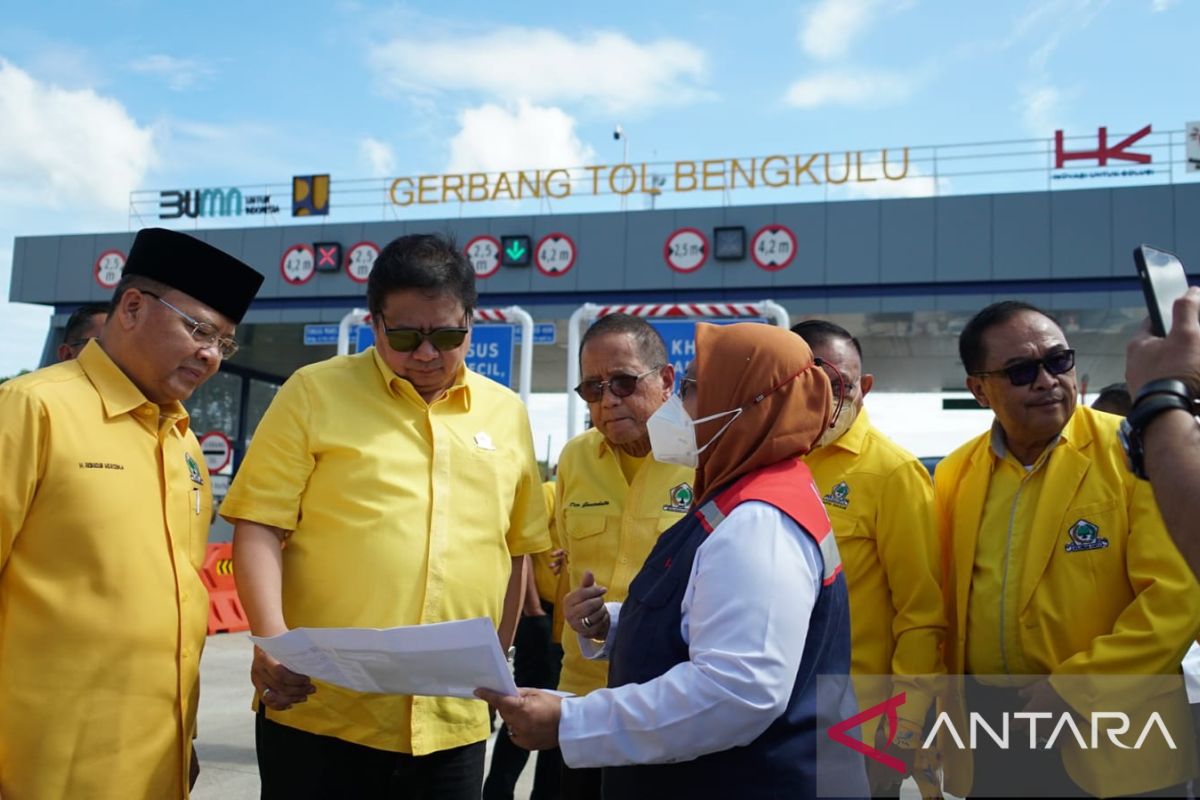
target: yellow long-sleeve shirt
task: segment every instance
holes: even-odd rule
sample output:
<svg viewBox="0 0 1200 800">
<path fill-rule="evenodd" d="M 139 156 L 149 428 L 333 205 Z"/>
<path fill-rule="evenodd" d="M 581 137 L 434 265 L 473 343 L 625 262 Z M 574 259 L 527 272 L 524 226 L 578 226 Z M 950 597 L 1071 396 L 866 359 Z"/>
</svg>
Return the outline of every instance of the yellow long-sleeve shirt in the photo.
<svg viewBox="0 0 1200 800">
<path fill-rule="evenodd" d="M 149 401 L 94 341 L 73 361 L 44 369 L 0 385 L 0 779 L 3 800 L 68 797 L 157 799 L 186 797 L 190 747 L 199 693 L 199 661 L 206 635 L 208 596 L 200 577 L 211 516 L 211 493 L 203 456 L 181 404 L 160 406 Z"/>
<path fill-rule="evenodd" d="M 644 458 L 630 483 L 626 482 L 619 458 L 597 429 L 592 429 L 568 441 L 560 457 L 556 487 L 556 519 L 561 541 L 568 554 L 569 585 L 572 590 L 580 585 L 584 571 L 592 571 L 598 584 L 607 587 L 606 601 L 624 601 L 630 581 L 637 574 L 661 532 L 683 517 L 693 499 L 691 485 L 695 473 L 691 469 Z M 568 628 L 563 635 L 564 658 L 559 688 L 581 696 L 607 684 L 607 662 L 584 659 L 575 636 Z"/>
<path fill-rule="evenodd" d="M 849 591 L 851 630 L 851 672 L 857 676 L 893 676 L 891 681 L 862 679 L 855 686 L 861 708 L 871 707 L 899 691 L 906 691 L 907 701 L 898 711 L 900 717 L 920 729 L 932 698 L 928 685 L 922 686 L 919 677 L 943 674 L 944 668 L 940 652 L 946 626 L 939 583 L 939 551 L 933 511 L 933 488 L 927 471 L 917 459 L 873 427 L 864 408 L 850 428 L 837 441 L 817 449 L 804 458 L 821 493 L 836 536 Z M 877 718 L 863 734 L 870 743 Z"/>
</svg>

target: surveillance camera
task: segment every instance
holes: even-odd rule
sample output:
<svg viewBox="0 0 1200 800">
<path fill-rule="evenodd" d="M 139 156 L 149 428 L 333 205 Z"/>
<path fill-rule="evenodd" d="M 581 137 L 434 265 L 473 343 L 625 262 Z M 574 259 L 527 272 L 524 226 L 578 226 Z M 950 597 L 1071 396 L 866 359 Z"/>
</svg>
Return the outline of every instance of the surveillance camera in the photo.
<svg viewBox="0 0 1200 800">
<path fill-rule="evenodd" d="M 623 134 L 622 126 L 618 124 L 614 129 L 613 134 L 613 140 L 620 140 Z"/>
</svg>

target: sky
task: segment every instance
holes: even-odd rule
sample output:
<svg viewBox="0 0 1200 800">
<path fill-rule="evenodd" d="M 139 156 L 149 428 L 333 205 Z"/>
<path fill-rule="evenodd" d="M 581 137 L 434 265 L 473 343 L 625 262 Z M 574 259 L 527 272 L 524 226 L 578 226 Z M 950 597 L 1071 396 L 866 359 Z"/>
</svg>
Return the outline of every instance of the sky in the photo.
<svg viewBox="0 0 1200 800">
<path fill-rule="evenodd" d="M 1200 0 L 999 0 L 987 4 L 928 0 L 826 0 L 737 4 L 699 0 L 601 4 L 452 2 L 428 3 L 305 2 L 181 4 L 133 1 L 80 3 L 44 2 L 4 4 L 0 33 L 0 376 L 36 366 L 50 321 L 47 307 L 7 303 L 14 236 L 131 230 L 130 191 L 287 182 L 293 174 L 327 173 L 339 179 L 619 163 L 626 147 L 631 162 L 1051 137 L 1055 128 L 1094 136 L 1095 130 L 1179 129 L 1200 116 L 1191 53 L 1200 23 Z"/>
</svg>

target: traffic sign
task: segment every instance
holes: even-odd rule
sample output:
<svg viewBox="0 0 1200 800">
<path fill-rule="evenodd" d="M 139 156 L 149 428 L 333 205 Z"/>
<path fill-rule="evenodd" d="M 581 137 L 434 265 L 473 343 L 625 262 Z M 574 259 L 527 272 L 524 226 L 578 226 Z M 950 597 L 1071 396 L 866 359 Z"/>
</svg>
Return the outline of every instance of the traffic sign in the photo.
<svg viewBox="0 0 1200 800">
<path fill-rule="evenodd" d="M 316 272 L 339 272 L 342 267 L 342 248 L 340 242 L 317 242 L 313 245 L 316 257 Z"/>
<path fill-rule="evenodd" d="M 494 274 L 500 266 L 501 243 L 494 236 L 482 235 L 469 240 L 464 251 L 474 270 L 477 279 L 487 278 Z"/>
<path fill-rule="evenodd" d="M 535 249 L 535 257 L 537 269 L 543 274 L 552 277 L 558 277 L 568 272 L 572 267 L 576 258 L 576 246 L 572 239 L 563 233 L 556 232 L 543 237 L 538 243 Z"/>
<path fill-rule="evenodd" d="M 306 283 L 314 277 L 316 264 L 315 252 L 311 244 L 296 244 L 287 248 L 282 255 L 280 263 L 280 271 L 285 281 L 292 285 L 301 285 Z"/>
<path fill-rule="evenodd" d="M 200 447 L 210 474 L 219 472 L 224 469 L 230 464 L 233 449 L 231 440 L 222 431 L 210 431 L 199 438 Z"/>
<path fill-rule="evenodd" d="M 533 338 L 533 344 L 538 345 L 552 345 L 556 343 L 556 325 L 551 322 L 543 322 L 541 323 L 534 323 Z M 524 344 L 523 339 L 522 328 L 516 325 L 515 332 L 515 343 L 520 345 Z"/>
<path fill-rule="evenodd" d="M 530 237 L 523 235 L 501 236 L 502 265 L 506 266 L 519 267 L 525 267 L 530 264 L 532 247 Z"/>
<path fill-rule="evenodd" d="M 309 346 L 337 345 L 339 325 L 335 324 L 305 324 L 303 330 L 303 345 Z"/>
<path fill-rule="evenodd" d="M 765 271 L 776 271 L 784 269 L 794 260 L 797 252 L 797 241 L 795 235 L 788 227 L 780 225 L 767 225 L 759 230 L 752 239 L 751 256 L 756 265 Z"/>
<path fill-rule="evenodd" d="M 511 388 L 513 375 L 514 333 L 515 326 L 510 324 L 483 324 L 472 327 L 470 345 L 465 361 L 468 368 L 505 386 Z"/>
<path fill-rule="evenodd" d="M 709 252 L 709 244 L 707 239 L 701 231 L 695 228 L 686 227 L 675 230 L 667 239 L 664 248 L 664 257 L 667 264 L 672 270 L 682 273 L 690 273 L 699 269 L 707 260 Z"/>
<path fill-rule="evenodd" d="M 121 278 L 126 261 L 126 256 L 121 250 L 111 249 L 103 252 L 97 259 L 94 266 L 94 275 L 97 282 L 102 288 L 111 289 L 115 287 Z"/>
<path fill-rule="evenodd" d="M 364 240 L 356 243 L 350 247 L 346 254 L 345 265 L 346 272 L 350 279 L 358 283 L 363 283 L 367 281 L 374 264 L 380 252 L 380 248 L 373 242 Z"/>
<path fill-rule="evenodd" d="M 649 323 L 662 337 L 666 346 L 668 361 L 675 367 L 675 391 L 678 391 L 682 379 L 688 366 L 695 357 L 695 330 L 697 322 L 708 322 L 712 324 L 730 324 L 744 322 L 766 323 L 765 319 L 760 317 L 706 320 L 672 320 L 646 319 Z"/>
</svg>

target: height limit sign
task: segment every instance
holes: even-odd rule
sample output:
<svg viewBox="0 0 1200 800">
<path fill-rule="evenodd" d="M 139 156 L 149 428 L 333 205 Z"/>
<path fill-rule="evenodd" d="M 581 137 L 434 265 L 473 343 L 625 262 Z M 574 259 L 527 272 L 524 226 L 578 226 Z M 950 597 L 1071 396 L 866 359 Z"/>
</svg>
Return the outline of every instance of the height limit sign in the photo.
<svg viewBox="0 0 1200 800">
<path fill-rule="evenodd" d="M 465 253 L 478 279 L 484 279 L 493 275 L 500 267 L 501 244 L 494 236 L 482 235 L 470 240 L 466 245 Z"/>
<path fill-rule="evenodd" d="M 535 249 L 535 263 L 537 268 L 542 274 L 553 277 L 561 276 L 571 269 L 576 259 L 576 246 L 572 239 L 563 233 L 551 233 L 540 240 Z"/>
<path fill-rule="evenodd" d="M 682 273 L 690 273 L 699 269 L 707 260 L 709 252 L 709 242 L 702 232 L 695 228 L 687 227 L 674 231 L 667 239 L 664 249 L 664 257 L 667 264 L 672 270 Z"/>
<path fill-rule="evenodd" d="M 754 236 L 751 243 L 751 256 L 757 267 L 767 271 L 778 271 L 788 266 L 795 258 L 797 251 L 797 240 L 790 228 L 780 225 L 769 225 L 760 229 Z"/>
</svg>

